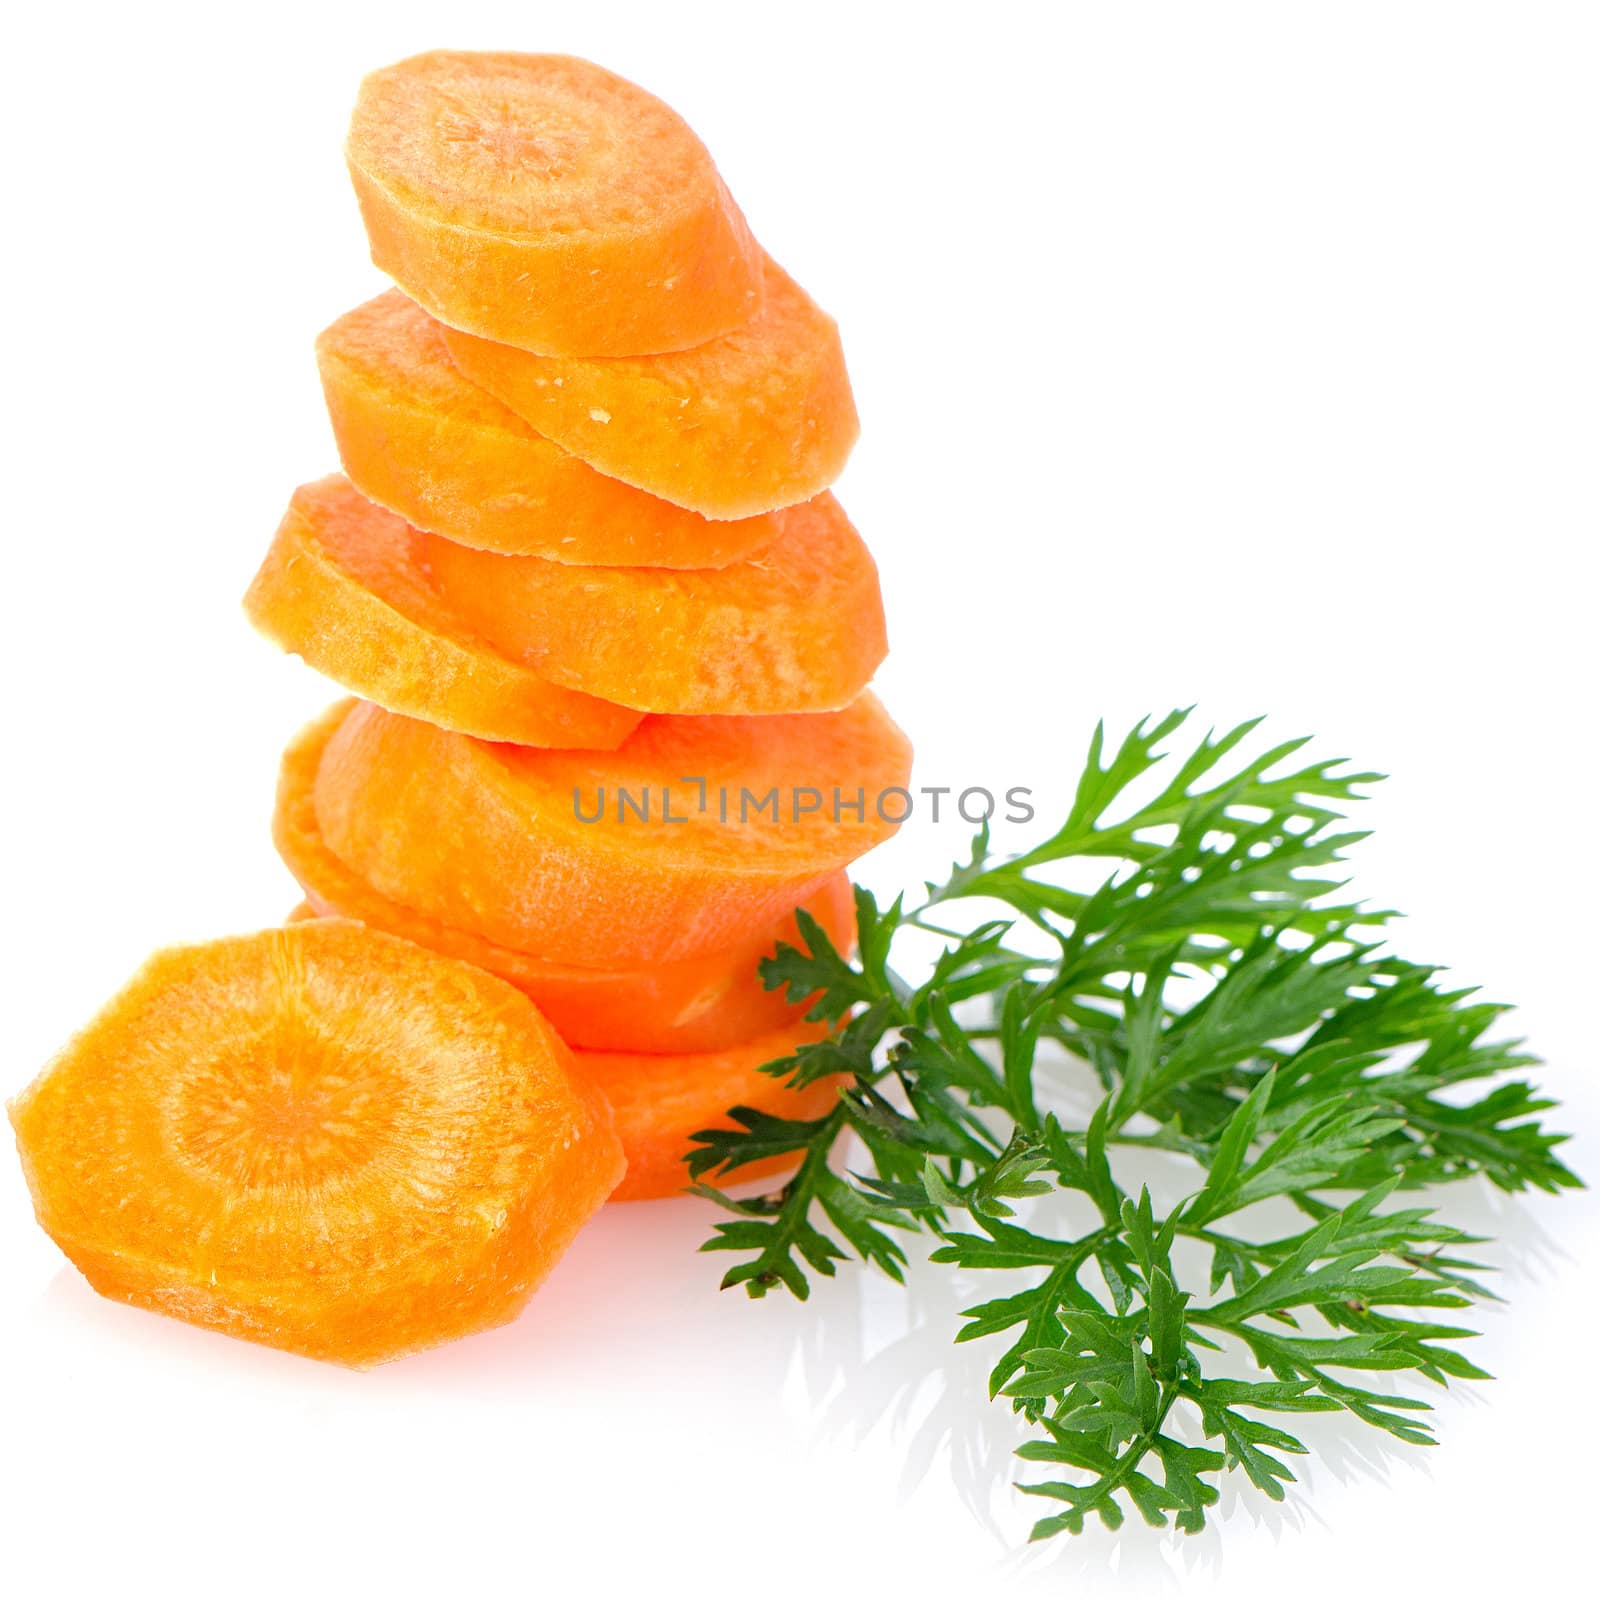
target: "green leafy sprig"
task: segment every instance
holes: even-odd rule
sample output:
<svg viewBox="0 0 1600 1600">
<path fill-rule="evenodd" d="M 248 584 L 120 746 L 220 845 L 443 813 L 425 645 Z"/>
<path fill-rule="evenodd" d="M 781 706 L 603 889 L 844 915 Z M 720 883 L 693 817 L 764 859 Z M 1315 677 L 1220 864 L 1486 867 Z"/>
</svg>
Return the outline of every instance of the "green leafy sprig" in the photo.
<svg viewBox="0 0 1600 1600">
<path fill-rule="evenodd" d="M 1410 1373 L 1437 1384 L 1486 1376 L 1456 1348 L 1472 1331 L 1445 1319 L 1487 1293 L 1460 1252 L 1477 1242 L 1397 1196 L 1478 1173 L 1506 1191 L 1576 1186 L 1538 1116 L 1551 1105 L 1514 1073 L 1537 1063 L 1517 1046 L 1488 1037 L 1504 1012 L 1379 944 L 1391 914 L 1343 899 L 1344 812 L 1377 777 L 1332 761 L 1294 766 L 1301 739 L 1229 763 L 1258 723 L 1200 739 L 1161 785 L 1156 772 L 1188 712 L 1135 727 L 1110 755 L 1097 728 L 1069 815 L 1055 834 L 1021 855 L 996 856 L 987 831 L 913 912 L 856 890 L 857 952 L 847 958 L 802 911 L 803 948 L 780 947 L 762 973 L 833 1030 L 764 1070 L 796 1085 L 838 1077 L 838 1104 L 812 1122 L 736 1108 L 733 1127 L 699 1133 L 688 1165 L 695 1189 L 732 1213 L 703 1248 L 739 1255 L 723 1281 L 758 1298 L 779 1285 L 800 1297 L 851 1254 L 902 1280 L 909 1233 L 933 1235 L 932 1262 L 1005 1278 L 1004 1292 L 969 1307 L 956 1339 L 1004 1339 L 990 1384 L 1034 1431 L 1018 1455 L 1061 1474 L 1021 1487 L 1061 1507 L 1037 1523 L 1034 1537 L 1081 1530 L 1091 1515 L 1116 1528 L 1129 1505 L 1148 1522 L 1199 1530 L 1222 1471 L 1240 1467 L 1261 1492 L 1281 1500 L 1303 1443 L 1276 1420 L 1311 1411 L 1345 1411 L 1405 1442 L 1430 1444 L 1426 1400 L 1365 1376 Z M 1152 1148 L 1187 1160 L 1193 1187 L 1163 1214 L 1118 1179 L 1132 1151 Z M 735 1199 L 706 1183 L 778 1154 L 800 1162 L 777 1193 Z M 902 948 L 932 939 L 936 951 L 916 985 L 896 970 Z M 1070 1120 L 1058 1104 L 1075 1079 L 1092 1087 L 1094 1110 Z M 961 931 L 940 920 L 969 901 L 1000 913 Z M 1071 1227 L 1044 1221 L 1076 1209 Z"/>
</svg>

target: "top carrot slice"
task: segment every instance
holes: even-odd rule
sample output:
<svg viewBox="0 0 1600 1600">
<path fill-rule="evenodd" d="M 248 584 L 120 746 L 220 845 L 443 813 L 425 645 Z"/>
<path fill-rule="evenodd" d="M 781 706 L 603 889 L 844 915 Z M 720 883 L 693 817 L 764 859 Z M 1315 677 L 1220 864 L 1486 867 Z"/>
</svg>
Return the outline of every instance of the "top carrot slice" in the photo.
<svg viewBox="0 0 1600 1600">
<path fill-rule="evenodd" d="M 548 354 L 629 355 L 684 349 L 729 332 L 761 308 L 761 255 L 704 146 L 675 112 L 639 87 L 585 60 L 561 55 L 432 51 L 370 74 L 361 85 L 345 150 L 375 263 L 440 320 L 489 338 Z"/>
<path fill-rule="evenodd" d="M 860 430 L 837 326 L 774 261 L 764 259 L 765 301 L 760 314 L 732 332 L 691 350 L 648 357 L 601 360 L 548 358 L 446 327 L 443 334 L 451 356 L 462 373 L 527 421 L 532 428 L 604 474 L 712 519 L 746 518 L 812 498 L 838 479 Z"/>
</svg>

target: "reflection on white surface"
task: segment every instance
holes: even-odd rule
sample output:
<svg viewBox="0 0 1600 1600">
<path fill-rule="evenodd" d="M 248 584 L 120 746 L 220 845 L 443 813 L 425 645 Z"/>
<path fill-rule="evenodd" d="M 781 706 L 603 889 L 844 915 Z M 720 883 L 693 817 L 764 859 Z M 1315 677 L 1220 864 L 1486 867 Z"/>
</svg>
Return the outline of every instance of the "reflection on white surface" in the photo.
<svg viewBox="0 0 1600 1600">
<path fill-rule="evenodd" d="M 118 1393 L 136 1443 L 140 1416 L 214 1419 L 228 1437 L 265 1427 L 285 1431 L 275 1448 L 318 1452 L 307 1472 L 393 1474 L 409 1495 L 520 1496 L 523 1475 L 541 1518 L 561 1520 L 583 1496 L 616 1494 L 610 1478 L 644 1467 L 632 1516 L 649 1517 L 652 1495 L 678 1507 L 661 1540 L 729 1538 L 730 1498 L 743 1495 L 753 1561 L 788 1507 L 807 1525 L 829 1507 L 864 1526 L 815 1529 L 813 1555 L 870 1537 L 870 1528 L 912 1530 L 933 1506 L 942 1534 L 960 1544 L 952 1513 L 979 1532 L 973 1559 L 1009 1588 L 1134 1580 L 1151 1589 L 1227 1575 L 1230 1554 L 1248 1528 L 1274 1543 L 1297 1529 L 1339 1530 L 1319 1514 L 1328 1482 L 1355 1484 L 1361 1494 L 1403 1494 L 1430 1458 L 1338 1413 L 1295 1419 L 1313 1454 L 1293 1463 L 1302 1480 L 1280 1507 L 1230 1473 L 1205 1533 L 1192 1537 L 1146 1528 L 1132 1516 L 1115 1537 L 1099 1529 L 1032 1548 L 1025 1541 L 1038 1505 L 1015 1492 L 1013 1448 L 1026 1435 L 1005 1404 L 987 1401 L 986 1376 L 1000 1342 L 954 1345 L 960 1306 L 994 1294 L 994 1285 L 913 1259 L 905 1290 L 849 1262 L 804 1305 L 778 1293 L 757 1304 L 716 1287 L 727 1258 L 697 1252 L 717 1214 L 704 1202 L 688 1199 L 605 1208 L 517 1323 L 360 1375 L 240 1343 L 99 1300 L 70 1268 L 60 1271 L 30 1313 L 41 1344 L 80 1352 L 89 1392 L 100 1369 L 142 1373 L 139 1391 Z M 1496 1241 L 1477 1254 L 1506 1268 L 1492 1280 L 1513 1299 L 1570 1264 L 1526 1203 L 1472 1183 L 1446 1193 L 1448 1219 Z M 1457 1434 L 1488 1416 L 1482 1386 L 1462 1386 L 1440 1402 L 1441 1431 Z M 1512 1322 L 1491 1306 L 1468 1314 L 1492 1336 Z M 1158 1153 L 1126 1180 L 1171 1183 Z M 703 1521 L 683 1519 L 697 1482 L 704 1482 Z M 603 1433 L 593 1418 L 593 1396 L 608 1395 Z M 421 1462 L 404 1459 L 411 1440 L 423 1441 Z M 676 1462 L 688 1484 L 661 1482 Z M 1495 1352 L 1472 1352 L 1495 1369 Z"/>
</svg>

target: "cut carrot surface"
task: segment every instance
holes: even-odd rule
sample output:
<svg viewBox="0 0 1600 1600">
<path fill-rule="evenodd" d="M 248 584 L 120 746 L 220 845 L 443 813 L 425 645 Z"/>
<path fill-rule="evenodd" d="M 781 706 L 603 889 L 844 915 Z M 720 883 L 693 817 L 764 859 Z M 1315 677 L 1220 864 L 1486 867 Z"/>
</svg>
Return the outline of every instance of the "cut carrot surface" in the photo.
<svg viewBox="0 0 1600 1600">
<path fill-rule="evenodd" d="M 683 349 L 730 332 L 761 306 L 760 252 L 702 143 L 675 112 L 644 90 L 589 62 L 569 56 L 433 51 L 372 73 L 362 82 L 345 151 L 375 263 L 436 317 L 489 338 L 554 354 L 618 355 Z"/>
<path fill-rule="evenodd" d="M 440 603 L 417 559 L 421 536 L 392 514 L 366 500 L 337 474 L 297 490 L 264 562 L 245 599 L 245 611 L 262 633 L 338 683 L 387 707 L 480 737 L 543 746 L 613 748 L 638 725 L 639 713 L 558 685 L 498 651 Z"/>
<path fill-rule="evenodd" d="M 502 401 L 540 433 L 604 473 L 708 517 L 742 518 L 812 498 L 839 477 L 858 434 L 858 421 L 836 324 L 770 259 L 765 264 L 766 295 L 762 313 L 732 333 L 673 355 L 602 360 L 550 359 L 448 328 L 443 332 L 452 357 L 465 376 Z"/>
<path fill-rule="evenodd" d="M 825 1025 L 799 1024 L 723 1051 L 669 1056 L 574 1050 L 574 1067 L 611 1103 L 627 1160 L 627 1174 L 610 1198 L 618 1201 L 660 1199 L 683 1193 L 690 1181 L 683 1161 L 694 1147 L 691 1135 L 702 1130 L 737 1126 L 727 1113 L 739 1105 L 791 1120 L 809 1120 L 824 1116 L 837 1103 L 840 1079 L 828 1078 L 796 1090 L 760 1070 L 763 1064 L 791 1055 L 798 1047 L 826 1035 Z M 710 1178 L 715 1185 L 736 1185 L 785 1173 L 797 1164 L 797 1157 L 783 1155 Z"/>
<path fill-rule="evenodd" d="M 427 535 L 420 554 L 447 605 L 486 640 L 552 682 L 645 712 L 737 715 L 834 710 L 846 705 L 863 689 L 888 650 L 877 570 L 867 549 L 832 494 L 777 512 L 783 529 L 778 538 L 750 559 L 715 571 L 569 566 L 537 558 L 492 555 Z"/>
<path fill-rule="evenodd" d="M 843 711 L 784 717 L 650 717 L 615 752 L 544 751 L 473 740 L 362 703 L 350 710 L 326 744 L 313 788 L 317 826 L 329 848 L 383 896 L 502 945 L 581 966 L 615 966 L 684 959 L 758 936 L 845 866 L 893 832 L 908 804 L 909 745 L 870 692 Z"/>
<path fill-rule="evenodd" d="M 542 436 L 502 403 L 463 377 L 449 357 L 439 324 L 399 292 L 391 290 L 340 318 L 317 341 L 317 358 L 328 410 L 344 469 L 359 492 L 427 531 L 477 549 L 589 565 L 716 568 L 750 555 L 775 539 L 780 525 L 771 515 L 716 522 L 606 476 Z"/>
<path fill-rule="evenodd" d="M 368 1365 L 512 1319 L 622 1175 L 623 1160 L 608 1107 L 573 1069 L 570 1054 L 524 995 L 492 976 L 347 921 L 316 922 L 159 953 L 10 1107 L 39 1222 L 100 1294 L 250 1340 L 349 1365 Z"/>
<path fill-rule="evenodd" d="M 675 1053 L 724 1049 L 797 1021 L 803 1008 L 791 1005 L 782 991 L 765 988 L 757 964 L 781 942 L 799 946 L 801 938 L 791 913 L 753 938 L 686 960 L 601 968 L 551 961 L 495 944 L 383 897 L 327 848 L 315 818 L 314 785 L 324 747 L 349 710 L 348 702 L 332 708 L 289 746 L 282 763 L 273 826 L 276 847 L 309 899 L 291 914 L 292 920 L 321 914 L 347 917 L 488 970 L 523 990 L 570 1045 L 599 1050 Z M 850 881 L 838 872 L 803 903 L 840 951 L 853 948 L 854 918 Z"/>
</svg>

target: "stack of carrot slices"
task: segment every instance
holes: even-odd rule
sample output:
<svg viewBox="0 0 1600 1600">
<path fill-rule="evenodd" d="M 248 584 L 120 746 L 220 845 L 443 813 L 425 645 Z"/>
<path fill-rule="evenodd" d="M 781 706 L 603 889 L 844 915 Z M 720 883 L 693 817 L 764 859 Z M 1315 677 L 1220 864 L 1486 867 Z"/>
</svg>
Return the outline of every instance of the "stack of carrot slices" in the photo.
<svg viewBox="0 0 1600 1600">
<path fill-rule="evenodd" d="M 285 757 L 274 833 L 314 912 L 352 918 L 487 968 L 527 993 L 621 1104 L 632 1198 L 679 1192 L 689 1134 L 774 1091 L 759 1064 L 791 1049 L 802 1016 L 756 972 L 803 906 L 844 943 L 853 923 L 844 867 L 893 830 L 874 805 L 834 804 L 905 784 L 910 752 L 866 687 L 887 648 L 872 557 L 829 489 L 856 439 L 857 419 L 836 326 L 756 244 L 699 140 L 654 97 L 593 65 L 563 57 L 435 52 L 371 75 L 362 88 L 346 150 L 375 260 L 399 286 L 340 318 L 318 338 L 317 359 L 344 473 L 297 490 L 245 604 L 257 627 L 357 695 L 304 733 Z"/>
<path fill-rule="evenodd" d="M 911 751 L 867 686 L 887 650 L 877 569 L 833 494 L 858 428 L 836 325 L 755 242 L 703 145 L 667 106 L 609 71 L 566 56 L 433 52 L 372 74 L 361 87 L 346 152 L 374 260 L 399 286 L 342 316 L 317 339 L 317 361 L 343 472 L 297 489 L 244 603 L 258 629 L 352 693 L 294 740 L 282 763 L 273 837 L 306 898 L 284 930 L 159 959 L 28 1092 L 16 1115 L 40 1218 L 100 1288 L 231 1332 L 342 1361 L 378 1360 L 512 1315 L 588 1214 L 604 1201 L 680 1193 L 691 1136 L 743 1105 L 798 1118 L 826 1112 L 835 1084 L 793 1089 L 759 1069 L 824 1032 L 756 969 L 806 912 L 842 947 L 854 937 L 848 865 L 894 830 Z M 122 1112 L 140 1124 L 124 1165 L 203 1204 L 207 1227 L 116 1231 L 144 1211 L 81 1169 Z M 489 1121 L 481 1202 L 459 1144 Z M 430 1236 L 419 1195 L 470 1210 Z M 176 1008 L 172 1049 L 129 1043 Z M 410 1199 L 386 1210 L 374 1162 L 398 1173 Z M 239 1217 L 272 1248 L 226 1237 L 234 1185 Z M 151 1057 L 137 1093 L 113 1046 Z M 505 1060 L 526 1056 L 528 1094 L 510 1093 Z M 227 1026 L 237 1037 L 209 1055 L 190 1036 Z M 295 1261 L 342 1306 L 326 1317 Z"/>
</svg>

